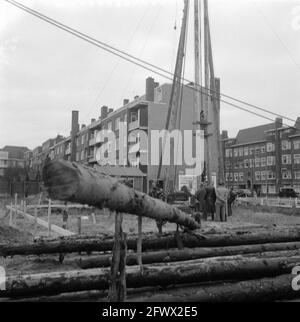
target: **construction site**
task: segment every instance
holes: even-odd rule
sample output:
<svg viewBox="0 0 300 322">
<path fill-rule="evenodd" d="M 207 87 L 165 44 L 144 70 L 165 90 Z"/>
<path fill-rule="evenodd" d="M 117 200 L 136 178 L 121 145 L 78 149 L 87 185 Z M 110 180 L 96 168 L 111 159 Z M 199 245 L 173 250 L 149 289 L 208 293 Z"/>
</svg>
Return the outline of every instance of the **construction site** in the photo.
<svg viewBox="0 0 300 322">
<path fill-rule="evenodd" d="M 165 130 L 161 143 L 158 164 L 146 166 L 139 161 L 143 158 L 143 150 L 132 150 L 138 162 L 134 167 L 130 162 L 130 152 L 125 148 L 126 164 L 114 168 L 133 168 L 131 182 L 128 174 L 118 176 L 103 163 L 104 154 L 94 149 L 95 164 L 81 163 L 76 158 L 76 153 L 71 151 L 70 158 L 57 158 L 49 153 L 44 155 L 38 169 L 40 176 L 39 193 L 12 193 L 1 197 L 0 202 L 0 286 L 0 302 L 271 302 L 300 301 L 300 201 L 297 194 L 293 197 L 266 196 L 258 197 L 252 186 L 249 193 L 227 188 L 224 159 L 225 150 L 220 131 L 220 110 L 223 97 L 220 92 L 220 80 L 215 74 L 208 4 L 207 0 L 184 0 L 179 40 L 174 71 L 169 73 L 162 69 L 155 71 L 167 75 L 171 84 L 168 102 L 164 111 L 158 116 L 163 125 L 156 125 L 159 130 Z M 180 165 L 175 159 L 184 155 L 188 142 L 181 150 L 175 136 L 174 143 L 168 144 L 168 133 L 175 131 L 192 130 L 190 151 L 201 154 L 193 159 L 200 166 Z M 188 25 L 192 17 L 194 48 L 194 78 L 192 82 L 186 79 L 185 73 Z M 12 5 L 84 40 L 93 41 L 80 33 L 15 1 L 6 0 Z M 212 211 L 201 198 L 201 190 L 216 193 Z M 151 71 L 156 66 L 122 53 L 122 56 Z M 183 93 L 185 88 L 192 92 L 193 104 L 186 107 Z M 71 150 L 76 144 L 75 127 L 72 122 L 70 141 Z M 129 110 L 136 108 L 133 103 L 126 111 L 129 128 L 125 140 L 131 130 L 129 120 L 134 123 Z M 171 148 L 171 164 L 166 163 L 165 153 Z M 297 121 L 293 129 L 299 134 Z M 117 49 L 109 48 L 116 55 Z M 147 158 L 151 159 L 149 147 Z M 123 144 L 118 137 L 118 146 Z M 230 200 L 230 191 L 235 197 Z M 139 119 L 143 112 L 138 110 Z M 141 100 L 141 106 L 147 104 Z"/>
</svg>

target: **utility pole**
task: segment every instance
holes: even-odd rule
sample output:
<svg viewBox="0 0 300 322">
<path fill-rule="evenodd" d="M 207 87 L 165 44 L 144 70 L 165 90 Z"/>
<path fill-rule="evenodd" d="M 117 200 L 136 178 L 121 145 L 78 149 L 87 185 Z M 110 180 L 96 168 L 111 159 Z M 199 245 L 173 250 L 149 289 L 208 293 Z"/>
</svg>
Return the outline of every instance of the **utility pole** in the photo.
<svg viewBox="0 0 300 322">
<path fill-rule="evenodd" d="M 186 48 L 188 19 L 189 7 L 189 0 L 184 0 L 184 13 L 183 15 L 181 31 L 178 49 L 175 70 L 173 80 L 172 87 L 168 109 L 166 121 L 165 129 L 170 131 L 176 129 L 176 126 L 178 126 L 178 117 L 181 117 L 178 112 L 181 103 L 182 79 L 183 69 L 183 65 L 185 54 Z M 176 189 L 177 178 L 175 166 L 167 166 L 167 170 L 165 186 L 165 192 L 168 193 L 172 192 Z M 160 160 L 159 164 L 157 177 L 157 181 L 161 180 L 160 179 L 162 168 L 162 158 L 166 143 L 166 134 L 163 139 L 162 151 L 160 154 Z"/>
<path fill-rule="evenodd" d="M 212 51 L 212 47 L 211 40 L 209 19 L 208 10 L 208 0 L 204 0 L 204 42 L 205 64 L 205 87 L 212 90 L 207 90 L 206 101 L 207 113 L 207 117 L 208 123 L 212 124 L 211 130 L 213 134 L 211 136 L 208 140 L 208 163 L 210 164 L 210 168 L 208 173 L 209 177 L 209 181 L 211 180 L 213 171 L 215 174 L 217 182 L 225 182 L 224 174 L 223 159 L 221 146 L 220 127 L 220 98 L 218 93 L 220 92 L 220 80 L 215 78 Z"/>
</svg>

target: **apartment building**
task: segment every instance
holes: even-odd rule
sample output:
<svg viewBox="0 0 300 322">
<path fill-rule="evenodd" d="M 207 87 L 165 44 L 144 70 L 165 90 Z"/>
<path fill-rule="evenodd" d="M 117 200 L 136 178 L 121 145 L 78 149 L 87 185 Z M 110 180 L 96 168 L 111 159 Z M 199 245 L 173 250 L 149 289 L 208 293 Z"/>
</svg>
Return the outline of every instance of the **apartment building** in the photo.
<svg viewBox="0 0 300 322">
<path fill-rule="evenodd" d="M 52 159 L 62 159 L 79 162 L 88 165 L 112 166 L 137 167 L 140 171 L 141 176 L 147 175 L 143 182 L 143 191 L 149 191 L 153 181 L 157 181 L 158 165 L 150 165 L 151 137 L 148 133 L 152 130 L 161 130 L 165 128 L 166 117 L 172 86 L 171 84 L 158 84 L 152 77 L 146 79 L 146 86 L 145 94 L 141 96 L 135 96 L 132 101 L 125 99 L 121 107 L 115 110 L 103 105 L 100 111 L 100 115 L 98 119 L 92 119 L 89 125 L 79 125 L 79 115 L 78 111 L 73 111 L 72 116 L 70 136 L 57 142 L 49 140 L 41 146 L 43 148 L 33 152 L 32 166 L 36 165 L 41 166 L 42 162 L 45 158 L 46 154 Z M 193 117 L 194 91 L 192 83 L 189 87 L 184 87 L 182 98 L 183 111 L 180 130 L 192 130 L 194 121 Z M 111 162 L 105 157 L 99 157 L 100 146 L 107 145 L 107 154 L 113 151 L 115 156 Z M 99 134 L 103 130 L 113 131 L 116 139 L 114 143 L 107 138 L 104 141 Z M 182 166 L 178 167 L 178 174 L 185 174 L 187 166 Z M 162 168 L 160 180 L 165 180 L 166 166 Z M 120 124 L 126 123 L 126 131 L 121 133 Z M 146 143 L 142 137 L 146 134 Z"/>
<path fill-rule="evenodd" d="M 257 194 L 268 195 L 276 195 L 282 187 L 290 187 L 294 188 L 296 192 L 300 192 L 300 118 L 297 119 L 294 127 L 290 127 L 283 126 L 282 119 L 278 118 L 274 123 L 267 124 L 256 127 L 245 129 L 239 131 L 236 138 L 228 138 L 225 130 L 222 135 L 224 154 L 225 178 L 227 186 L 230 187 L 255 190 Z"/>
<path fill-rule="evenodd" d="M 12 146 L 5 146 L 4 148 L 0 150 L 0 176 L 3 176 L 5 172 L 5 169 L 10 168 L 25 168 L 25 154 L 30 150 L 26 147 Z"/>
</svg>

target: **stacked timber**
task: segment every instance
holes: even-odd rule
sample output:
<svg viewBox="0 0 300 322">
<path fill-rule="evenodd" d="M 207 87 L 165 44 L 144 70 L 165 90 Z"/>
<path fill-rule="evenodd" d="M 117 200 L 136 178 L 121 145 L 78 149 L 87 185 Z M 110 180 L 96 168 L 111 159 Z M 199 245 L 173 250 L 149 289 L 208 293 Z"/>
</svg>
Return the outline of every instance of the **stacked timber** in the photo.
<svg viewBox="0 0 300 322">
<path fill-rule="evenodd" d="M 136 252 L 129 252 L 126 261 L 126 282 L 128 290 L 127 301 L 221 301 L 248 301 L 264 299 L 277 300 L 299 298 L 299 294 L 292 289 L 291 284 L 294 277 L 291 273 L 294 267 L 300 265 L 300 240 L 295 237 L 300 235 L 296 230 L 277 229 L 270 232 L 252 233 L 212 234 L 204 235 L 200 238 L 196 238 L 197 242 L 187 245 L 199 247 L 187 247 L 183 249 L 165 248 L 166 244 L 160 244 L 160 239 L 171 238 L 170 234 L 162 237 L 147 236 L 150 245 L 165 245 L 158 249 L 144 252 L 142 258 L 144 268 L 141 272 Z M 78 261 L 84 269 L 71 271 L 11 276 L 7 276 L 6 289 L 0 293 L 1 300 L 33 300 L 96 300 L 106 301 L 108 294 L 112 249 L 106 246 L 106 250 L 110 253 L 94 255 Z M 43 241 L 44 250 L 48 251 L 54 243 L 62 242 L 61 238 L 57 240 Z M 71 250 L 78 252 L 83 238 L 79 237 L 77 245 Z M 64 242 L 76 242 L 75 237 L 65 238 Z M 2 250 L 2 254 L 14 254 L 11 249 Z M 39 243 L 33 243 L 40 246 L 38 254 L 42 254 L 43 249 Z M 185 241 L 190 239 L 183 235 L 188 233 L 182 233 L 181 237 Z M 21 249 L 13 249 L 19 253 Z M 211 244 L 216 246 L 206 247 Z M 222 244 L 230 246 L 218 246 Z"/>
<path fill-rule="evenodd" d="M 118 246 L 116 237 L 108 235 L 69 237 L 40 240 L 26 244 L 0 245 L 0 256 L 55 254 L 86 252 L 81 259 L 75 258 L 81 269 L 75 270 L 13 276 L 7 277 L 5 290 L 0 293 L 0 301 L 30 301 L 41 300 L 45 301 L 92 300 L 106 301 L 108 297 L 131 301 L 197 301 L 236 301 L 287 300 L 300 298 L 300 294 L 295 290 L 298 286 L 297 268 L 300 264 L 300 230 L 297 226 L 292 228 L 282 227 L 271 229 L 263 227 L 249 231 L 239 230 L 220 233 L 208 233 L 201 230 L 198 223 L 193 218 L 173 207 L 123 185 L 116 180 L 84 166 L 64 161 L 53 161 L 46 164 L 43 173 L 44 181 L 51 198 L 85 204 L 99 208 L 106 207 L 118 213 L 128 213 L 157 220 L 165 220 L 183 227 L 184 231 L 160 236 L 155 235 L 131 236 L 123 236 L 121 224 L 115 229 L 120 242 Z M 123 291 L 115 298 L 116 292 L 120 291 L 117 284 L 123 286 Z"/>
</svg>

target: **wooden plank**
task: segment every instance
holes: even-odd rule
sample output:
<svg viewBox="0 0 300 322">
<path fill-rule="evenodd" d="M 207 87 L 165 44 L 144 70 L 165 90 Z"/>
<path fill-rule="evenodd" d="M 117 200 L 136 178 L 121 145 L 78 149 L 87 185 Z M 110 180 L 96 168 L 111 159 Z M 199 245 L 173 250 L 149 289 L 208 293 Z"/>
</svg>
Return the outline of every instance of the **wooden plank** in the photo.
<svg viewBox="0 0 300 322">
<path fill-rule="evenodd" d="M 73 232 L 66 230 L 58 226 L 52 224 L 51 226 L 51 230 L 56 233 L 62 236 L 70 236 L 75 235 Z M 24 217 L 34 222 L 35 222 L 35 217 L 27 213 L 24 213 L 23 211 L 12 208 L 12 210 L 24 215 Z M 37 223 L 41 226 L 45 228 L 48 228 L 48 222 L 45 221 L 39 218 L 37 218 Z M 6 205 L 7 209 L 10 209 L 11 207 Z"/>
</svg>

